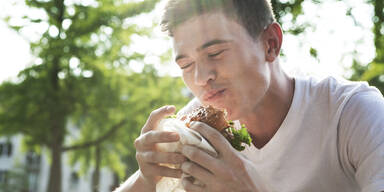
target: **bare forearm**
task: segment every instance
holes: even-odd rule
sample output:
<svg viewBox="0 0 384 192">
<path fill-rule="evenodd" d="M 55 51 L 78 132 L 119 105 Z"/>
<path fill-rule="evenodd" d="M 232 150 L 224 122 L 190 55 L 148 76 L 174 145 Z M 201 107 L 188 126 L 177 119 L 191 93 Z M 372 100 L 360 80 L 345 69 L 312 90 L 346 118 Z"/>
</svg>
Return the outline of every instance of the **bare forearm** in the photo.
<svg viewBox="0 0 384 192">
<path fill-rule="evenodd" d="M 140 171 L 138 170 L 130 177 L 115 190 L 114 192 L 138 192 L 136 191 L 144 192 L 153 192 L 155 191 L 155 187 L 152 187 L 146 183 L 142 177 L 140 175 Z"/>
</svg>

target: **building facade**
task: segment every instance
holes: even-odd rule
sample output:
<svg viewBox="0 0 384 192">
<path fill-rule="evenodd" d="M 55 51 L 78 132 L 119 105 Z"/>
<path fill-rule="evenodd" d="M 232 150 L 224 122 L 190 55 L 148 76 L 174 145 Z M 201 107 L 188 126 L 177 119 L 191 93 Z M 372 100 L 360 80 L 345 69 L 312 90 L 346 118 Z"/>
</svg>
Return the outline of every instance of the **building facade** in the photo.
<svg viewBox="0 0 384 192">
<path fill-rule="evenodd" d="M 24 151 L 22 148 L 22 136 L 19 135 L 8 138 L 0 137 L 0 192 L 6 192 L 10 191 L 15 192 L 45 192 L 48 184 L 50 164 L 46 155 L 48 151 L 42 151 L 41 155 L 32 152 Z M 84 175 L 79 175 L 79 166 L 72 167 L 68 165 L 68 156 L 64 153 L 62 157 L 62 192 L 92 192 L 91 185 L 92 187 L 92 177 L 93 169 Z M 117 179 L 112 172 L 105 168 L 101 168 L 100 171 L 100 182 L 99 180 L 100 187 L 98 191 L 103 192 L 110 192 L 116 184 Z"/>
</svg>

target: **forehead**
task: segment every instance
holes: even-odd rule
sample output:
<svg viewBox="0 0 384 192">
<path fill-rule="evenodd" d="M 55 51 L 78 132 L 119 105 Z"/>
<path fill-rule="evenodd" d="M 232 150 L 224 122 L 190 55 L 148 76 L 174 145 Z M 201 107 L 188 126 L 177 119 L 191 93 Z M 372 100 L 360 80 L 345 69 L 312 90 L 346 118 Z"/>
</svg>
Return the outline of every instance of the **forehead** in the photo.
<svg viewBox="0 0 384 192">
<path fill-rule="evenodd" d="M 227 18 L 224 14 L 220 13 L 212 13 L 208 14 L 205 14 L 191 18 L 178 26 L 174 30 L 173 43 L 174 49 L 176 53 L 186 52 L 192 49 L 196 49 L 203 44 L 209 41 L 216 40 L 216 39 L 223 40 L 230 40 L 234 41 L 243 39 L 247 39 L 250 37 L 244 28 L 232 19 Z"/>
</svg>

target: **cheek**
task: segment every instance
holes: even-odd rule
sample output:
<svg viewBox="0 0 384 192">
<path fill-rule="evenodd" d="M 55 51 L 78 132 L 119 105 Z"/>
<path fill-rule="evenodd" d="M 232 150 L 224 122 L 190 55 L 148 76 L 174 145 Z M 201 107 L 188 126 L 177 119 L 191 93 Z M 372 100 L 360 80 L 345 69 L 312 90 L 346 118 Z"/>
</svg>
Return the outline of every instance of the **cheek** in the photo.
<svg viewBox="0 0 384 192">
<path fill-rule="evenodd" d="M 184 82 L 184 84 L 188 87 L 190 87 L 191 82 L 191 78 L 187 75 L 189 74 L 186 74 L 184 71 L 182 74 L 182 78 Z"/>
<path fill-rule="evenodd" d="M 242 60 L 243 63 L 238 63 L 238 66 L 232 69 L 229 77 L 231 86 L 234 91 L 233 98 L 237 98 L 243 101 L 247 100 L 251 98 L 257 98 L 260 94 L 264 94 L 264 93 L 269 85 L 269 69 L 266 63 L 249 62 L 248 63 Z"/>
<path fill-rule="evenodd" d="M 195 87 L 194 82 L 193 76 L 192 74 L 183 72 L 182 77 L 183 80 L 185 85 L 188 87 L 191 92 L 195 95 L 197 94 L 196 85 Z"/>
</svg>

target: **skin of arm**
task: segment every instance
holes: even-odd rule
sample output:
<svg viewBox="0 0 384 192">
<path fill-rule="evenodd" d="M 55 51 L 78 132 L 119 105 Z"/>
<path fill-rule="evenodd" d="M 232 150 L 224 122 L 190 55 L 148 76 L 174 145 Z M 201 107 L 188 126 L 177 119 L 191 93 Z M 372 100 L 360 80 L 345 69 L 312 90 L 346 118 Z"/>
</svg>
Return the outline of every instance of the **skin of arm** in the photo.
<svg viewBox="0 0 384 192">
<path fill-rule="evenodd" d="M 121 184 L 119 188 L 115 189 L 114 192 L 127 192 L 140 191 L 147 192 L 145 191 L 151 192 L 156 190 L 151 187 L 147 187 L 150 185 L 146 185 L 146 183 L 144 179 L 140 176 L 140 170 L 137 170 L 136 172 L 123 183 Z"/>
</svg>

